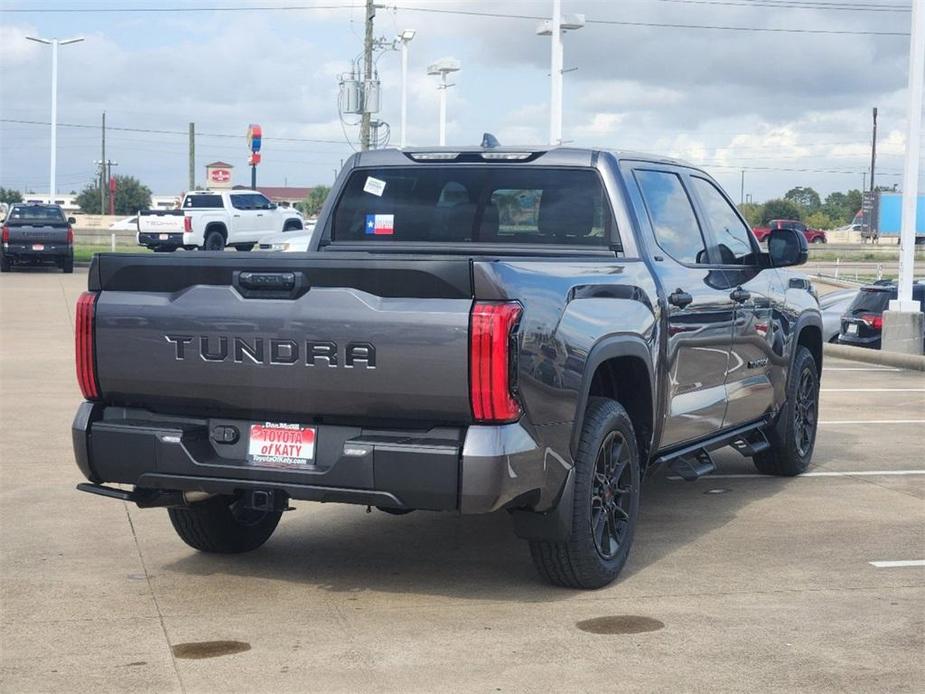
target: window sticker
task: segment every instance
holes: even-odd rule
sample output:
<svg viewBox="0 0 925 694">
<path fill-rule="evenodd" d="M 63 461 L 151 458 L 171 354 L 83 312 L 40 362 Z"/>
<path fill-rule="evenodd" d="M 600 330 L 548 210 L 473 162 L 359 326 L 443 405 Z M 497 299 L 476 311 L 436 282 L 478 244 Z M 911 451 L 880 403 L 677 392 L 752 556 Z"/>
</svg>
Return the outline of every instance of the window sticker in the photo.
<svg viewBox="0 0 925 694">
<path fill-rule="evenodd" d="M 363 188 L 364 192 L 370 193 L 380 198 L 383 194 L 386 186 L 386 182 L 371 176 L 367 177 L 367 178 Z"/>
<path fill-rule="evenodd" d="M 365 231 L 366 235 L 393 235 L 394 231 L 394 214 L 366 214 Z"/>
</svg>

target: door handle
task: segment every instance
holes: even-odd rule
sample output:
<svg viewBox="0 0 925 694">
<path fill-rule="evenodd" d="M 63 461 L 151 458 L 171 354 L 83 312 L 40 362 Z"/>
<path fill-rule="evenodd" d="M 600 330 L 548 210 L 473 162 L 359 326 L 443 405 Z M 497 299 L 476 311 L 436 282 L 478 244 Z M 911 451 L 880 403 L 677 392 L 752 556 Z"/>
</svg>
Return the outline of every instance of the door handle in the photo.
<svg viewBox="0 0 925 694">
<path fill-rule="evenodd" d="M 239 218 L 240 216 L 240 214 L 234 214 L 233 217 L 235 218 Z"/>
<path fill-rule="evenodd" d="M 677 307 L 682 309 L 693 302 L 693 297 L 688 293 L 679 288 L 668 296 L 668 302 Z"/>
<path fill-rule="evenodd" d="M 731 292 L 730 297 L 733 301 L 739 303 L 743 303 L 751 299 L 751 293 L 739 287 Z"/>
</svg>

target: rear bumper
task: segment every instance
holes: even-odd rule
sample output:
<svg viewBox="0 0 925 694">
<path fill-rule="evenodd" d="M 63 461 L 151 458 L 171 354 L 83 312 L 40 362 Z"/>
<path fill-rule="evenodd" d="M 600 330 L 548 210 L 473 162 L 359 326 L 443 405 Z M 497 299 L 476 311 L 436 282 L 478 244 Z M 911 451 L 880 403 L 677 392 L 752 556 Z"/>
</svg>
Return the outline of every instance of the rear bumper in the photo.
<svg viewBox="0 0 925 694">
<path fill-rule="evenodd" d="M 848 335 L 844 333 L 840 333 L 838 337 L 838 344 L 848 345 L 858 347 L 877 349 L 881 349 L 882 335 L 879 334 L 874 336 L 862 337 Z"/>
<path fill-rule="evenodd" d="M 55 262 L 63 260 L 73 254 L 73 247 L 65 243 L 48 243 L 40 242 L 37 244 L 12 242 L 5 245 L 0 252 L 6 258 L 12 261 L 23 262 L 35 262 L 40 261 Z M 34 249 L 35 244 L 43 247 L 40 249 Z"/>
<path fill-rule="evenodd" d="M 183 233 L 145 233 L 139 232 L 137 235 L 138 244 L 147 247 L 169 247 L 178 248 L 183 246 Z"/>
<path fill-rule="evenodd" d="M 505 507 L 534 508 L 541 499 L 556 499 L 569 471 L 563 467 L 551 476 L 544 461 L 546 453 L 519 423 L 500 426 L 445 427 L 426 430 L 388 430 L 328 425 L 318 425 L 315 465 L 284 469 L 256 466 L 247 461 L 247 439 L 251 421 L 215 418 L 203 419 L 158 415 L 142 410 L 112 407 L 86 402 L 79 407 L 72 430 L 76 463 L 85 477 L 92 482 L 129 484 L 141 489 L 194 490 L 219 494 L 252 489 L 281 491 L 294 499 L 382 506 L 391 508 L 456 511 L 467 514 L 484 513 Z M 240 434 L 235 443 L 217 443 L 214 439 L 216 427 L 234 427 Z"/>
</svg>

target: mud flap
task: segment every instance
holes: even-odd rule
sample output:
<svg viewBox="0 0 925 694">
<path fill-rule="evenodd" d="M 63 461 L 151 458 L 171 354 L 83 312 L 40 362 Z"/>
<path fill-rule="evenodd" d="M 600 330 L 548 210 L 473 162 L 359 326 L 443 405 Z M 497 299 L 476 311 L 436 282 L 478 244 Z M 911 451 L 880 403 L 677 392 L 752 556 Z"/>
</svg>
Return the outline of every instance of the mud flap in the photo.
<svg viewBox="0 0 925 694">
<path fill-rule="evenodd" d="M 514 524 L 514 531 L 518 538 L 529 540 L 543 540 L 553 542 L 565 542 L 571 533 L 574 504 L 575 469 L 573 466 L 569 471 L 556 506 L 547 512 L 537 512 L 517 509 L 510 511 Z"/>
</svg>

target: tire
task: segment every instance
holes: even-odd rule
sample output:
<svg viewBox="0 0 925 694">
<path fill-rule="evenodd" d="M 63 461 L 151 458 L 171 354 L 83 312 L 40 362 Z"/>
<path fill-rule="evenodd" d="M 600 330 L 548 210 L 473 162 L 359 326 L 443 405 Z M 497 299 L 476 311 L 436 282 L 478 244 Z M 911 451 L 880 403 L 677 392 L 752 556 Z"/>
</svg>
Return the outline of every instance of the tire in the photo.
<svg viewBox="0 0 925 694">
<path fill-rule="evenodd" d="M 289 221 L 285 223 L 282 231 L 285 232 L 304 229 L 301 223 L 294 221 Z"/>
<path fill-rule="evenodd" d="M 74 261 L 73 256 L 68 256 L 62 263 L 61 268 L 64 274 L 73 274 Z"/>
<path fill-rule="evenodd" d="M 587 408 L 576 458 L 572 526 L 568 539 L 564 542 L 530 541 L 531 556 L 538 571 L 546 581 L 559 586 L 582 589 L 595 589 L 603 587 L 614 581 L 625 564 L 630 550 L 638 518 L 641 478 L 641 463 L 633 425 L 623 406 L 610 399 L 592 398 Z M 604 456 L 607 449 L 611 451 L 611 463 Z M 608 479 L 609 484 L 602 486 L 603 479 Z"/>
<path fill-rule="evenodd" d="M 8 258 L 4 256 L 0 256 L 0 272 L 6 273 L 11 271 L 11 264 Z"/>
<path fill-rule="evenodd" d="M 814 447 L 818 420 L 819 377 L 816 362 L 807 347 L 799 346 L 788 378 L 786 403 L 774 425 L 766 432 L 770 449 L 754 456 L 753 460 L 756 467 L 763 474 L 781 476 L 795 476 L 805 472 L 810 463 Z"/>
<path fill-rule="evenodd" d="M 824 239 L 820 237 L 817 237 L 813 239 L 812 243 L 817 244 L 821 243 L 825 243 L 825 239 Z"/>
<path fill-rule="evenodd" d="M 172 524 L 179 537 L 188 545 L 202 552 L 226 554 L 248 552 L 261 546 L 271 537 L 279 522 L 282 511 L 257 511 L 242 509 L 238 497 L 222 495 L 185 507 L 169 508 L 168 512 Z"/>
<path fill-rule="evenodd" d="M 216 230 L 213 230 L 206 233 L 203 244 L 203 249 L 209 251 L 223 251 L 225 248 L 225 239 L 222 233 Z"/>
<path fill-rule="evenodd" d="M 235 250 L 239 252 L 250 252 L 254 248 L 255 244 L 251 243 L 252 244 L 240 244 L 235 246 Z"/>
<path fill-rule="evenodd" d="M 174 252 L 176 249 L 176 247 L 170 246 L 156 246 L 152 248 L 153 252 L 158 253 L 165 253 Z"/>
</svg>

